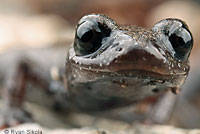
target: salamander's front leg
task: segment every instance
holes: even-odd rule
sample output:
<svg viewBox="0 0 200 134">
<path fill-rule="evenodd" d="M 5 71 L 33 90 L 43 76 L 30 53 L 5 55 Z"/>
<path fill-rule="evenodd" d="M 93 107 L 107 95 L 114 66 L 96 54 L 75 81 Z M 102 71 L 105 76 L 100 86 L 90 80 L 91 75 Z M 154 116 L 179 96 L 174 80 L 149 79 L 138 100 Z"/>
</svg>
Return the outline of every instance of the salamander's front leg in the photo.
<svg viewBox="0 0 200 134">
<path fill-rule="evenodd" d="M 4 105 L 0 110 L 0 128 L 3 128 L 16 125 L 20 123 L 33 121 L 32 120 L 31 115 L 26 111 L 24 110 L 23 105 L 24 98 L 26 86 L 28 82 L 30 82 L 40 86 L 44 89 L 48 89 L 48 81 L 45 77 L 42 72 L 39 72 L 39 71 L 35 64 L 33 64 L 29 61 L 24 59 L 22 60 L 17 60 L 9 66 L 11 67 L 6 75 L 6 77 L 4 80 L 4 84 L 3 95 Z"/>
<path fill-rule="evenodd" d="M 148 116 L 147 119 L 147 123 L 151 123 L 164 124 L 168 122 L 171 117 L 172 114 L 174 109 L 177 98 L 178 97 L 170 92 L 167 92 L 167 93 L 158 98 L 158 100 L 152 107 L 150 111 L 147 116 Z"/>
</svg>

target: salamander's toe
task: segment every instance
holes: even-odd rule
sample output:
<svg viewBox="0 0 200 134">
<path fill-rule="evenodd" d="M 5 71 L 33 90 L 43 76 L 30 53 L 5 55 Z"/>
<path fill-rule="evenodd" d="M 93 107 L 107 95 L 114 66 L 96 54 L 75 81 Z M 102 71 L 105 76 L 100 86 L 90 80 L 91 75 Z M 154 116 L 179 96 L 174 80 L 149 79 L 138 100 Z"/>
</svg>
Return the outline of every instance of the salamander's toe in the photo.
<svg viewBox="0 0 200 134">
<path fill-rule="evenodd" d="M 0 129 L 3 129 L 14 126 L 27 122 L 31 122 L 33 121 L 31 115 L 31 114 L 24 110 L 19 108 L 9 108 L 5 110 L 0 110 Z"/>
</svg>

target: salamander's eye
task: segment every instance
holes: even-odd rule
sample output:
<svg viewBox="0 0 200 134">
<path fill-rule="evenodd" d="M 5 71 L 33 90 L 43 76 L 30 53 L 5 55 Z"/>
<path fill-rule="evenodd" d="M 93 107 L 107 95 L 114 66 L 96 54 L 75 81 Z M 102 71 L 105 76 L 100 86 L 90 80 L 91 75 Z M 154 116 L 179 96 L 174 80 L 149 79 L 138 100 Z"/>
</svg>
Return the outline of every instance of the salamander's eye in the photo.
<svg viewBox="0 0 200 134">
<path fill-rule="evenodd" d="M 157 23 L 154 27 L 154 29 L 158 29 L 162 32 L 164 36 L 162 40 L 163 40 L 164 45 L 171 51 L 178 60 L 184 60 L 188 58 L 190 54 L 191 50 L 193 46 L 193 39 L 192 35 L 187 26 L 183 21 L 176 19 L 167 19 L 162 21 L 161 21 Z"/>
<path fill-rule="evenodd" d="M 110 35 L 110 31 L 111 31 L 107 26 L 100 23 L 94 20 L 86 20 L 79 24 L 78 24 L 75 37 L 74 45 L 74 49 L 77 56 L 81 56 L 86 55 L 93 53 L 101 47 L 103 38 L 108 37 Z"/>
<path fill-rule="evenodd" d="M 184 26 L 182 26 L 180 27 L 175 30 L 171 32 L 173 33 L 169 33 L 169 40 L 175 52 L 175 56 L 179 59 L 183 59 L 188 58 L 189 55 L 193 45 L 193 39 L 191 34 L 188 29 Z"/>
</svg>

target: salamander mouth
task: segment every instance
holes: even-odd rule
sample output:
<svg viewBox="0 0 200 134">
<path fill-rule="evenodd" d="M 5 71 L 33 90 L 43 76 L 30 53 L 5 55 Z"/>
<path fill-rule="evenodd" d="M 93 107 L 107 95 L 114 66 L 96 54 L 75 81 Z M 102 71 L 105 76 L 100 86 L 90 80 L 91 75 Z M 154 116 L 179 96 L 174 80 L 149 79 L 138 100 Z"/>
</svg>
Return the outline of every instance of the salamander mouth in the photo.
<svg viewBox="0 0 200 134">
<path fill-rule="evenodd" d="M 149 68 L 145 69 L 131 68 L 127 68 L 127 66 L 123 65 L 125 66 L 124 69 L 122 64 L 120 68 L 121 69 L 119 69 L 115 67 L 111 68 L 105 67 L 103 65 L 97 66 L 91 66 L 85 65 L 73 64 L 71 65 L 75 68 L 78 68 L 82 70 L 83 71 L 94 73 L 105 74 L 109 75 L 118 74 L 120 76 L 127 76 L 131 77 L 140 76 L 150 77 L 151 76 L 156 78 L 171 77 L 178 76 L 187 75 L 187 71 L 177 70 L 179 71 L 173 72 L 169 72 L 161 70 L 151 69 Z"/>
<path fill-rule="evenodd" d="M 143 70 L 135 69 L 129 70 L 131 69 L 125 70 L 117 70 L 113 71 L 104 69 L 105 70 L 99 70 L 96 68 L 92 68 L 84 66 L 78 66 L 77 64 L 73 64 L 72 69 L 73 67 L 72 77 L 74 76 L 75 81 L 79 83 L 104 83 L 110 85 L 116 86 L 119 90 L 121 88 L 125 89 L 136 90 L 135 88 L 139 89 L 137 90 L 143 89 L 144 86 L 146 90 L 147 89 L 149 88 L 153 91 L 155 89 L 163 90 L 167 88 L 172 89 L 176 89 L 176 88 L 181 86 L 185 80 L 187 76 L 187 73 L 176 73 L 172 74 L 168 73 L 164 74 L 159 72 L 155 72 L 150 70 Z M 106 84 L 105 86 L 104 84 L 105 88 L 107 88 Z"/>
<path fill-rule="evenodd" d="M 81 68 L 76 64 L 73 65 L 74 70 L 76 67 L 77 72 L 81 74 L 87 75 L 89 77 L 91 76 L 92 78 L 96 77 L 97 78 L 102 79 L 110 77 L 115 78 L 133 78 L 144 79 L 148 79 L 154 81 L 160 82 L 161 83 L 165 81 L 169 81 L 181 78 L 181 77 L 185 77 L 187 76 L 187 72 L 168 73 L 158 72 L 150 70 L 135 69 L 121 70 L 112 70 L 100 69 L 89 67 L 82 66 Z"/>
</svg>

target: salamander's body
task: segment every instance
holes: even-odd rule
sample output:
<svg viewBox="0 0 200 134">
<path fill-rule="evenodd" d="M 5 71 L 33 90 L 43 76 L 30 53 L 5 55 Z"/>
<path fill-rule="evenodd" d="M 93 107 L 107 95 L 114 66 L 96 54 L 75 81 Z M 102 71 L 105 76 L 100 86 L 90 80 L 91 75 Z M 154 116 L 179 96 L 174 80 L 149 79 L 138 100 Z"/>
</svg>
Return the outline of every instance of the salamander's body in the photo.
<svg viewBox="0 0 200 134">
<path fill-rule="evenodd" d="M 154 25 L 152 29 L 146 29 L 135 26 L 121 26 L 105 15 L 92 14 L 83 17 L 79 22 L 76 28 L 76 35 L 72 46 L 68 51 L 65 69 L 64 80 L 66 86 L 64 91 L 65 103 L 67 107 L 89 112 L 106 110 L 135 103 L 148 97 L 157 94 L 157 92 L 164 92 L 170 89 L 174 92 L 176 92 L 180 89 L 188 74 L 189 68 L 188 58 L 193 44 L 192 36 L 187 26 L 183 21 L 176 19 L 166 19 L 161 21 Z M 22 62 L 17 67 L 15 76 L 12 85 L 6 85 L 6 88 L 9 93 L 7 99 L 7 111 L 17 109 L 16 112 L 3 112 L 2 117 L 3 123 L 9 125 L 11 119 L 22 121 L 26 121 L 27 118 L 19 119 L 20 115 L 26 116 L 28 117 L 22 109 L 22 100 L 25 86 L 24 85 L 25 81 L 28 80 L 38 84 L 44 88 L 47 88 L 51 82 L 51 81 L 43 76 L 36 68 L 29 66 L 27 62 Z M 15 84 L 21 80 L 23 81 L 17 84 Z"/>
</svg>

